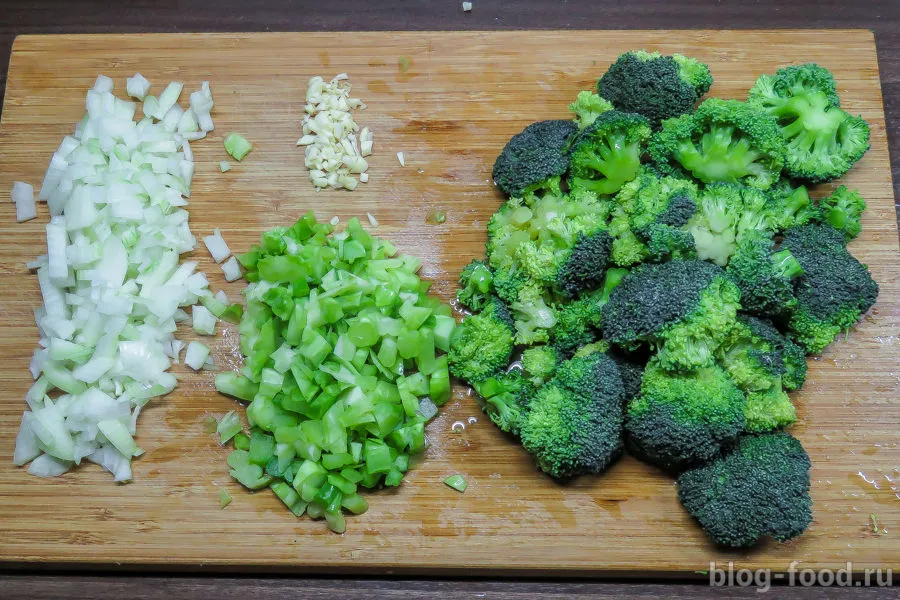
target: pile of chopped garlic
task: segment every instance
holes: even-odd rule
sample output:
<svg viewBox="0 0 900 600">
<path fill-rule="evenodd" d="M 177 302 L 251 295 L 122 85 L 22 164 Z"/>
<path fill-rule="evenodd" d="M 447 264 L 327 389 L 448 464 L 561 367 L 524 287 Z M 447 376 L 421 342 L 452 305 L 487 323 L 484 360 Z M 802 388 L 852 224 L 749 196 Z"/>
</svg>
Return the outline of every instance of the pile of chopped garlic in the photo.
<svg viewBox="0 0 900 600">
<path fill-rule="evenodd" d="M 309 82 L 306 97 L 305 115 L 302 124 L 302 136 L 296 144 L 305 146 L 305 164 L 309 171 L 310 179 L 317 190 L 328 187 L 354 190 L 360 181 L 367 182 L 368 163 L 364 158 L 372 153 L 373 140 L 372 133 L 366 127 L 361 130 L 351 115 L 351 109 L 365 109 L 365 105 L 360 99 L 350 97 L 351 86 L 346 72 L 336 76 L 329 82 L 318 76 L 312 77 Z"/>
</svg>

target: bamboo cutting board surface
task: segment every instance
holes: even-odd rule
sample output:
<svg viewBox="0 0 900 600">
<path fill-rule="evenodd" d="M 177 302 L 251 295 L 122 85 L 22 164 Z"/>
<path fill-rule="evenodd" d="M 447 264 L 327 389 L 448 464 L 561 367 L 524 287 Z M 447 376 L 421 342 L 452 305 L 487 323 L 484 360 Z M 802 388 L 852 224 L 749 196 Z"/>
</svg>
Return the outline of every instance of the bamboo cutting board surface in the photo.
<svg viewBox="0 0 900 600">
<path fill-rule="evenodd" d="M 851 334 L 811 361 L 808 383 L 795 397 L 800 420 L 793 429 L 811 455 L 815 520 L 805 536 L 787 545 L 767 544 L 752 552 L 730 553 L 714 549 L 678 504 L 673 480 L 626 456 L 605 474 L 559 485 L 537 472 L 528 456 L 491 424 L 462 386 L 427 431 L 432 447 L 399 489 L 370 494 L 370 511 L 349 519 L 345 535 L 328 533 L 323 523 L 294 519 L 271 493 L 248 494 L 229 479 L 225 456 L 202 423 L 237 406 L 213 390 L 212 373 L 184 373 L 178 390 L 150 405 L 141 415 L 137 442 L 148 452 L 134 463 L 134 482 L 119 486 L 92 464 L 50 481 L 32 477 L 10 463 L 37 334 L 31 311 L 40 303 L 36 279 L 27 272 L 24 262 L 44 252 L 45 205 L 36 220 L 16 225 L 12 204 L 0 204 L 0 560 L 9 563 L 194 569 L 202 567 L 281 570 L 455 573 L 658 574 L 709 569 L 709 561 L 735 560 L 740 568 L 845 567 L 900 566 L 900 447 L 900 288 L 897 233 L 874 40 L 869 31 L 670 31 L 596 32 L 548 31 L 491 33 L 394 33 L 24 36 L 14 42 L 0 136 L 0 197 L 16 179 L 39 185 L 51 153 L 82 115 L 84 95 L 98 73 L 110 75 L 123 95 L 125 77 L 139 71 L 152 81 L 157 94 L 170 79 L 184 80 L 186 93 L 209 79 L 214 96 L 216 132 L 193 146 L 197 163 L 189 214 L 197 237 L 219 226 L 234 252 L 244 251 L 266 228 L 289 223 L 310 208 L 322 219 L 374 215 L 380 223 L 376 233 L 423 260 L 423 271 L 443 300 L 452 300 L 458 269 L 483 252 L 486 222 L 502 200 L 489 181 L 493 159 L 510 136 L 535 119 L 567 118 L 566 105 L 580 89 L 589 89 L 618 54 L 633 47 L 689 54 L 709 63 L 716 81 L 712 95 L 741 98 L 758 75 L 791 63 L 815 61 L 834 71 L 845 109 L 862 114 L 872 127 L 872 149 L 844 181 L 869 200 L 862 235 L 851 246 L 882 287 L 879 302 Z M 376 133 L 369 181 L 353 193 L 312 190 L 296 146 L 308 77 L 346 72 L 368 108 L 355 116 Z M 255 149 L 228 173 L 219 173 L 223 136 L 230 131 L 242 132 Z M 236 328 L 225 326 L 212 346 L 219 366 L 235 366 Z M 228 284 L 203 249 L 194 253 L 216 288 L 237 299 L 241 284 Z M 457 471 L 468 477 L 469 491 L 460 495 L 440 482 Z M 427 226 L 424 218 L 434 209 L 446 210 L 447 223 Z M 222 511 L 217 499 L 222 486 L 231 492 L 234 502 Z M 868 514 L 875 513 L 888 534 L 874 535 Z M 401 55 L 411 60 L 407 72 L 397 67 Z M 398 151 L 405 152 L 406 167 L 397 164 Z"/>
</svg>

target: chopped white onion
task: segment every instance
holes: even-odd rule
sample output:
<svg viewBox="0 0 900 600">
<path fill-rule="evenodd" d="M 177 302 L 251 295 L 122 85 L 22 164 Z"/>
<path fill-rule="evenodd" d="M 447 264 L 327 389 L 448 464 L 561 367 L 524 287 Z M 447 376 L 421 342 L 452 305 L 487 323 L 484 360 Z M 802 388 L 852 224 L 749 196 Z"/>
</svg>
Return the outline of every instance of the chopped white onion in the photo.
<svg viewBox="0 0 900 600">
<path fill-rule="evenodd" d="M 374 227 L 378 227 L 379 224 L 375 217 L 370 213 L 366 213 L 371 226 Z"/>
<path fill-rule="evenodd" d="M 221 263 L 232 254 L 221 233 L 218 229 L 215 229 L 213 235 L 203 237 L 203 241 L 210 253 L 216 263 Z"/>
<path fill-rule="evenodd" d="M 215 332 L 216 318 L 207 308 L 201 305 L 194 305 L 192 308 L 192 321 L 194 331 L 202 335 L 214 335 Z"/>
<path fill-rule="evenodd" d="M 47 201 L 52 220 L 46 226 L 48 254 L 27 264 L 36 273 L 44 304 L 34 312 L 41 338 L 30 367 L 36 380 L 25 397 L 30 410 L 24 413 L 13 458 L 18 465 L 30 462 L 29 473 L 40 476 L 57 476 L 84 459 L 99 463 L 119 481 L 131 479 L 130 459 L 141 453 L 133 438 L 140 409 L 152 398 L 171 392 L 178 380 L 167 369 L 185 345 L 173 337 L 177 322 L 189 317 L 180 307 L 190 306 L 210 294 L 205 274 L 196 272 L 196 261 L 179 265 L 179 255 L 194 249 L 197 243 L 189 228 L 185 206 L 193 173 L 193 154 L 186 138 L 197 130 L 194 112 L 177 106 L 181 83 L 170 84 L 158 98 L 147 95 L 149 84 L 139 73 L 127 81 L 127 94 L 143 100 L 145 114 L 154 116 L 135 122 L 136 104 L 113 96 L 111 79 L 100 75 L 86 97 L 87 116 L 76 126 L 75 135 L 65 137 L 51 159 L 38 198 Z M 32 188 L 19 186 L 13 195 L 18 204 L 34 203 Z M 208 119 L 212 97 L 207 84 L 200 92 Z"/>
<path fill-rule="evenodd" d="M 14 182 L 10 193 L 11 199 L 16 204 L 16 218 L 17 222 L 22 222 L 30 220 L 37 216 L 33 185 L 17 181 Z"/>
<path fill-rule="evenodd" d="M 236 257 L 233 256 L 221 265 L 226 281 L 231 282 L 240 278 L 242 274 L 240 265 Z"/>
<path fill-rule="evenodd" d="M 126 78 L 126 91 L 129 96 L 143 101 L 149 92 L 151 85 L 147 79 L 139 73 L 137 73 L 133 77 Z"/>
<path fill-rule="evenodd" d="M 205 345 L 196 341 L 192 341 L 188 346 L 185 356 L 184 363 L 191 368 L 197 371 L 204 367 L 210 352 L 209 348 Z"/>
<path fill-rule="evenodd" d="M 398 152 L 397 154 L 397 158 L 399 162 L 402 167 L 405 167 L 405 160 L 404 153 L 402 152 Z"/>
</svg>

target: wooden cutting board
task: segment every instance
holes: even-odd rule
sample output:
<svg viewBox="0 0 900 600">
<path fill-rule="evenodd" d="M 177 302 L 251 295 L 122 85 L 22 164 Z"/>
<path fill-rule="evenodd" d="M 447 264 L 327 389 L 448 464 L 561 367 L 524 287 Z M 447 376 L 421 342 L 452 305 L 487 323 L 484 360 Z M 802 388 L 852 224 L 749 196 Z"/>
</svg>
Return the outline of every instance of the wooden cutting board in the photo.
<svg viewBox="0 0 900 600">
<path fill-rule="evenodd" d="M 204 420 L 237 406 L 213 390 L 212 373 L 184 373 L 178 390 L 152 404 L 140 417 L 138 442 L 148 452 L 134 463 L 135 482 L 120 486 L 91 464 L 52 481 L 31 477 L 10 462 L 29 381 L 28 364 L 37 336 L 31 312 L 39 303 L 38 285 L 24 263 L 44 251 L 45 206 L 35 221 L 16 225 L 12 204 L 0 204 L 0 559 L 8 563 L 189 569 L 206 568 L 483 574 L 659 574 L 708 570 L 710 561 L 735 560 L 740 568 L 841 567 L 900 567 L 900 447 L 900 289 L 897 232 L 874 39 L 869 31 L 549 31 L 535 32 L 26 36 L 15 39 L 0 132 L 0 198 L 16 179 L 39 185 L 51 153 L 82 115 L 84 95 L 99 72 L 113 77 L 121 94 L 125 77 L 141 71 L 158 91 L 171 79 L 183 80 L 190 91 L 209 79 L 214 94 L 216 131 L 207 140 L 193 144 L 197 165 L 190 207 L 192 229 L 199 237 L 219 226 L 234 251 L 244 251 L 266 228 L 289 223 L 310 208 L 322 219 L 376 216 L 379 234 L 423 259 L 423 272 L 443 300 L 452 300 L 459 268 L 483 252 L 486 222 L 502 200 L 489 181 L 493 159 L 509 137 L 533 120 L 567 117 L 566 104 L 582 89 L 589 89 L 620 52 L 635 48 L 686 53 L 709 63 L 716 79 L 712 95 L 741 98 L 758 75 L 791 63 L 814 61 L 833 69 L 845 109 L 862 115 L 872 126 L 872 149 L 844 181 L 859 188 L 869 203 L 862 234 L 851 246 L 882 287 L 879 302 L 851 334 L 811 361 L 807 386 L 795 396 L 800 422 L 793 428 L 811 455 L 815 519 L 807 534 L 789 545 L 766 544 L 753 552 L 727 553 L 713 548 L 677 502 L 673 480 L 627 457 L 605 474 L 559 486 L 538 472 L 529 457 L 491 424 L 462 385 L 428 432 L 432 448 L 399 489 L 371 494 L 369 513 L 349 519 L 345 535 L 330 534 L 322 523 L 294 519 L 271 493 L 248 494 L 229 479 L 224 452 L 204 429 Z M 369 182 L 354 193 L 312 190 L 296 143 L 308 77 L 346 72 L 369 108 L 355 117 L 376 132 Z M 253 141 L 254 151 L 225 175 L 219 172 L 223 136 L 234 129 Z M 213 346 L 217 362 L 227 369 L 236 363 L 236 330 L 225 326 Z M 240 283 L 227 284 L 204 250 L 194 253 L 216 288 L 238 298 Z M 440 482 L 452 472 L 467 475 L 470 489 L 461 495 Z M 433 209 L 446 210 L 447 222 L 439 227 L 424 223 Z M 219 490 L 225 487 L 235 499 L 225 510 L 219 509 Z M 873 534 L 870 512 L 889 533 Z M 399 58 L 409 57 L 409 70 L 399 69 Z"/>
</svg>

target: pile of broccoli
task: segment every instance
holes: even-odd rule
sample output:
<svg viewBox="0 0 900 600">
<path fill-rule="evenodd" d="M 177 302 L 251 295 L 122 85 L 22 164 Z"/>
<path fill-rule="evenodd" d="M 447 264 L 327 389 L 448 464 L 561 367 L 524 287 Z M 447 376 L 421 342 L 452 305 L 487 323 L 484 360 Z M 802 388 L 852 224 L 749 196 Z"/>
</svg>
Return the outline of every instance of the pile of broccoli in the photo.
<svg viewBox="0 0 900 600">
<path fill-rule="evenodd" d="M 569 107 L 574 119 L 536 122 L 511 139 L 494 163 L 493 181 L 508 197 L 489 222 L 486 255 L 465 267 L 459 277 L 458 303 L 470 311 L 451 339 L 450 370 L 482 397 L 485 411 L 501 431 L 517 438 L 542 471 L 559 480 L 605 471 L 624 451 L 677 477 L 680 502 L 718 545 L 747 548 L 766 536 L 781 541 L 800 535 L 810 523 L 809 459 L 799 442 L 784 431 L 798 418 L 788 392 L 800 389 L 806 377 L 806 355 L 819 353 L 873 305 L 879 292 L 866 267 L 851 255 L 846 245 L 860 233 L 865 199 L 843 186 L 824 193 L 806 186 L 835 180 L 847 172 L 868 148 L 869 129 L 864 120 L 841 109 L 833 74 L 817 64 L 793 66 L 759 78 L 744 101 L 702 97 L 713 84 L 708 66 L 686 56 L 633 51 L 623 54 L 598 81 L 596 91 L 581 91 Z"/>
</svg>

